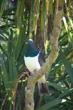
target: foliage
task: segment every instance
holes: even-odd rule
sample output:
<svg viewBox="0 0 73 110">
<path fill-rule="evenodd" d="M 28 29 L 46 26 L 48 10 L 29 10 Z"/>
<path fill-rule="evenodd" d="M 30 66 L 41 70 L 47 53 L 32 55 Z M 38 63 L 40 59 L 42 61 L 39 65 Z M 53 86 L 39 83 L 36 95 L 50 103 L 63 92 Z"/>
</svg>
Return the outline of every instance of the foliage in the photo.
<svg viewBox="0 0 73 110">
<path fill-rule="evenodd" d="M 49 44 L 48 46 L 48 41 L 52 33 L 52 24 L 49 24 L 49 20 L 53 23 L 55 9 L 56 7 L 58 12 L 58 0 L 27 0 L 20 0 L 11 2 L 11 0 L 8 1 L 8 4 L 7 0 L 3 0 L 3 1 L 0 0 L 0 104 L 1 110 L 22 110 L 24 109 L 25 97 L 25 87 L 27 82 L 27 78 L 25 74 L 26 73 L 26 69 L 24 66 L 24 54 L 27 48 L 24 44 L 25 42 L 28 38 L 33 38 L 39 45 L 39 39 L 41 38 L 41 41 L 43 38 L 44 43 L 40 45 L 44 45 L 45 51 L 43 51 L 44 53 L 45 58 L 47 58 L 51 50 L 51 46 Z M 73 90 L 73 20 L 72 22 L 73 18 L 72 12 L 73 10 L 72 6 L 73 2 L 70 0 L 65 0 L 64 12 L 63 15 L 62 22 L 61 31 L 59 39 L 60 52 L 59 53 L 58 58 L 51 68 L 48 72 L 48 85 L 50 89 L 50 96 L 47 96 L 39 97 L 37 88 L 37 84 L 36 84 L 34 96 L 35 102 L 35 109 L 40 110 L 73 110 L 73 96 L 72 98 Z M 40 32 L 38 33 L 38 24 L 41 26 L 40 27 Z M 11 9 L 10 7 L 12 2 L 13 6 Z M 38 37 L 39 33 L 42 37 Z M 22 71 L 22 68 L 24 68 L 24 71 Z M 40 22 L 38 23 L 38 22 L 40 19 Z"/>
</svg>

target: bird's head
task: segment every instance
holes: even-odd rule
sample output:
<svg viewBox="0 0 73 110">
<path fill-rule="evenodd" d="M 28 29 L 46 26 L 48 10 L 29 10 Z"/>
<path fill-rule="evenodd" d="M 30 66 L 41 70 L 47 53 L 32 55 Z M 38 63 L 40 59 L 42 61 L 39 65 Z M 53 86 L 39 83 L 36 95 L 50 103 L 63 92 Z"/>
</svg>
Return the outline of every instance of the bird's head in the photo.
<svg viewBox="0 0 73 110">
<path fill-rule="evenodd" d="M 29 39 L 24 43 L 30 45 L 34 43 L 35 42 L 31 39 Z"/>
<path fill-rule="evenodd" d="M 36 47 L 34 41 L 32 39 L 28 39 L 25 43 L 26 46 L 27 44 L 27 49 L 36 49 Z"/>
<path fill-rule="evenodd" d="M 36 47 L 34 41 L 32 39 L 28 39 L 25 43 L 25 44 L 27 47 L 25 54 L 26 58 L 28 56 L 34 57 L 32 56 L 36 56 L 39 52 L 39 51 Z"/>
</svg>

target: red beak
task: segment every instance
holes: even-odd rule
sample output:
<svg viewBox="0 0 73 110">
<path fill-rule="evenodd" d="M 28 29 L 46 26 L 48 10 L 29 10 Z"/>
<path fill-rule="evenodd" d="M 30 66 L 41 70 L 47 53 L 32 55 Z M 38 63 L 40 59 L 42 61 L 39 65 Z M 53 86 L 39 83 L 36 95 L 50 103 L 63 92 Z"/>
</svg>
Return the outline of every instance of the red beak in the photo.
<svg viewBox="0 0 73 110">
<path fill-rule="evenodd" d="M 25 44 L 28 44 L 28 42 L 25 42 Z"/>
</svg>

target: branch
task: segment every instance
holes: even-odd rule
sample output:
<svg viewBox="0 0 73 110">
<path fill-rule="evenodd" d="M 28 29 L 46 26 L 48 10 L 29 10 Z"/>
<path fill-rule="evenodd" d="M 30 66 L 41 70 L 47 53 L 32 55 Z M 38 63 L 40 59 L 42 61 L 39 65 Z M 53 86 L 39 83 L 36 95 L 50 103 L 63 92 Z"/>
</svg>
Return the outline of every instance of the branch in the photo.
<svg viewBox="0 0 73 110">
<path fill-rule="evenodd" d="M 59 0 L 59 4 L 58 11 L 57 13 L 57 9 L 55 10 L 54 23 L 53 27 L 53 31 L 52 35 L 50 39 L 50 42 L 52 46 L 52 49 L 50 55 L 49 55 L 47 60 L 44 64 L 41 69 L 36 72 L 34 72 L 36 73 L 32 75 L 34 76 L 29 77 L 25 91 L 25 110 L 34 110 L 34 92 L 35 84 L 37 81 L 39 79 L 50 69 L 52 65 L 55 61 L 57 58 L 59 50 L 58 45 L 58 40 L 60 32 L 61 22 L 62 14 L 63 12 L 64 0 Z"/>
</svg>

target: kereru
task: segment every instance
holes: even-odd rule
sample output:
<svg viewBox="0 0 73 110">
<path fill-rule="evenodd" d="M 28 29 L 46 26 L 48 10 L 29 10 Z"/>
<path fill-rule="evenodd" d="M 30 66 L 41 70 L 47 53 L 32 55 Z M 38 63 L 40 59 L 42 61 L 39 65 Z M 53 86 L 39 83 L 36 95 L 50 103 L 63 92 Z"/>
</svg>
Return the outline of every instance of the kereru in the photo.
<svg viewBox="0 0 73 110">
<path fill-rule="evenodd" d="M 30 72 L 30 73 L 34 74 L 32 73 L 35 73 L 35 71 L 38 71 L 44 63 L 45 61 L 44 57 L 42 53 L 42 52 L 37 49 L 33 40 L 31 39 L 29 39 L 26 43 L 25 41 L 25 45 L 27 45 L 27 49 L 25 53 L 24 58 L 25 64 L 27 68 Z M 38 80 L 38 84 L 39 94 L 40 96 L 45 94 L 48 95 L 49 95 L 49 90 L 45 75 L 44 75 Z"/>
</svg>

